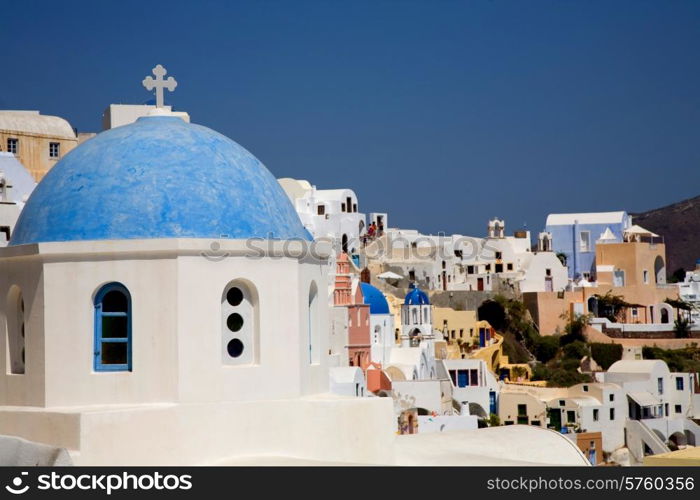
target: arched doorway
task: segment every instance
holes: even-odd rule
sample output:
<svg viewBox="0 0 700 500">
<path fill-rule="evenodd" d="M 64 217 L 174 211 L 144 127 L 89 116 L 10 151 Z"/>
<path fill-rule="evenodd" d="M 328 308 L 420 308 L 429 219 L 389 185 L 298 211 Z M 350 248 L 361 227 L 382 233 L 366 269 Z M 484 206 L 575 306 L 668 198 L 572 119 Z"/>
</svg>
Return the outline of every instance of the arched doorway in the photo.
<svg viewBox="0 0 700 500">
<path fill-rule="evenodd" d="M 411 331 L 409 335 L 410 342 L 410 346 L 413 347 L 418 347 L 422 339 L 421 333 L 420 329 L 416 328 Z"/>
<path fill-rule="evenodd" d="M 664 260 L 661 256 L 657 256 L 654 262 L 654 270 L 655 274 L 656 284 L 666 284 L 666 275 L 665 264 Z"/>
<path fill-rule="evenodd" d="M 669 323 L 669 316 L 668 311 L 666 308 L 662 308 L 660 312 L 660 316 L 661 322 L 662 323 L 666 324 Z"/>
<path fill-rule="evenodd" d="M 684 432 L 686 439 L 686 443 L 689 445 L 693 446 L 697 446 L 695 434 L 691 431 L 689 430 L 685 430 Z"/>
<path fill-rule="evenodd" d="M 348 239 L 347 234 L 343 234 L 342 237 L 342 251 L 347 254 L 348 252 Z"/>
<path fill-rule="evenodd" d="M 408 417 L 408 434 L 414 434 L 415 432 L 415 419 L 413 414 L 409 414 Z"/>
<path fill-rule="evenodd" d="M 594 297 L 590 297 L 587 302 L 588 308 L 588 312 L 592 314 L 596 317 L 598 317 L 598 302 L 596 298 Z"/>
<path fill-rule="evenodd" d="M 672 433 L 669 437 L 669 447 L 673 449 L 673 448 L 677 449 L 682 446 L 686 446 L 688 444 L 686 435 L 681 431 Z"/>
</svg>

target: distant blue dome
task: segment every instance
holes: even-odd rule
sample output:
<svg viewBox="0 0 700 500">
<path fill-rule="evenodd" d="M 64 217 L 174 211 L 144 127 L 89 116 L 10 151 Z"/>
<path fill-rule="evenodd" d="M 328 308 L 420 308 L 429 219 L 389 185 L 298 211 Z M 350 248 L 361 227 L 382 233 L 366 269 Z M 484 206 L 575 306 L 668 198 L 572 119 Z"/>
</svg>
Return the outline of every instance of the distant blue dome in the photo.
<svg viewBox="0 0 700 500">
<path fill-rule="evenodd" d="M 370 305 L 370 314 L 389 314 L 389 307 L 386 299 L 383 293 L 375 287 L 367 283 L 362 282 L 360 283 L 364 299 L 364 303 Z"/>
<path fill-rule="evenodd" d="M 427 294 L 418 288 L 412 283 L 409 286 L 410 289 L 405 298 L 404 305 L 429 305 L 430 303 L 429 299 Z"/>
<path fill-rule="evenodd" d="M 150 116 L 138 119 L 135 123 L 106 131 L 87 141 L 68 154 L 51 169 L 33 192 L 19 218 L 10 245 L 58 241 L 171 238 L 243 239 L 248 238 L 312 240 L 284 191 L 270 172 L 252 154 L 232 140 L 206 127 L 186 123 L 176 116 Z"/>
</svg>

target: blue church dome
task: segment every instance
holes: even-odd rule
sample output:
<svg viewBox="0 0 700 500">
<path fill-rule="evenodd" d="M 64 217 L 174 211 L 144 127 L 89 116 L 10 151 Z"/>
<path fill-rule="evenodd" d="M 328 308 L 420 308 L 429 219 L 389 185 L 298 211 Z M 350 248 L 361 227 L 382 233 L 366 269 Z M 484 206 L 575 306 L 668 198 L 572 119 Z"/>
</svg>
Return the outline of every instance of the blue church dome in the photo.
<svg viewBox="0 0 700 500">
<path fill-rule="evenodd" d="M 429 299 L 427 294 L 418 288 L 412 283 L 409 286 L 409 291 L 405 298 L 404 305 L 429 305 L 430 303 Z"/>
<path fill-rule="evenodd" d="M 370 314 L 389 314 L 389 307 L 386 299 L 383 293 L 375 287 L 367 283 L 362 282 L 360 283 L 364 299 L 364 303 L 370 305 Z"/>
<path fill-rule="evenodd" d="M 138 119 L 135 123 L 106 131 L 87 141 L 68 154 L 51 169 L 33 192 L 18 220 L 9 245 L 62 241 L 171 238 L 243 239 L 248 238 L 312 240 L 285 193 L 274 177 L 258 159 L 234 141 L 206 127 L 187 123 L 176 116 L 150 116 Z"/>
</svg>

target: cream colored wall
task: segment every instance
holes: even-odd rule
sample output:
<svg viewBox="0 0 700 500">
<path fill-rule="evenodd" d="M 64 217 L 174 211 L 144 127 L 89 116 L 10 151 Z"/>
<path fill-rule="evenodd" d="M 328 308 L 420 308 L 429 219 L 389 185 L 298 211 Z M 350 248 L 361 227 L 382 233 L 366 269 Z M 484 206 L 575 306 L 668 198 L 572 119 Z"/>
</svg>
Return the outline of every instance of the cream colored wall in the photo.
<svg viewBox="0 0 700 500">
<path fill-rule="evenodd" d="M 41 255 L 33 254 L 35 245 L 0 249 L 0 269 L 6 269 L 0 280 L 0 297 L 15 282 L 22 287 L 30 317 L 27 323 L 28 360 L 26 375 L 0 375 L 1 383 L 9 389 L 3 393 L 6 404 L 32 404 L 50 407 L 92 404 L 127 404 L 176 401 L 185 402 L 259 399 L 262 393 L 269 399 L 293 397 L 328 392 L 328 321 L 326 300 L 319 309 L 316 348 L 320 354 L 316 363 L 309 363 L 308 297 L 311 282 L 315 281 L 319 291 L 327 288 L 325 268 L 310 260 L 301 262 L 292 256 L 283 257 L 281 241 L 275 248 L 280 258 L 255 260 L 233 255 L 217 261 L 205 259 L 200 253 L 210 250 L 206 240 L 131 240 L 40 244 Z M 101 286 L 115 280 L 128 288 L 132 298 L 133 372 L 93 372 L 94 332 L 93 296 Z M 221 360 L 221 302 L 224 289 L 233 279 L 242 279 L 256 285 L 259 302 L 259 356 L 256 364 L 236 366 L 224 365 Z M 222 241 L 221 252 L 239 253 L 245 250 L 245 241 Z M 7 309 L 6 301 L 1 301 L 0 310 Z"/>
<path fill-rule="evenodd" d="M 499 397 L 499 416 L 502 425 L 507 421 L 511 421 L 517 425 L 518 409 L 518 404 L 527 404 L 528 424 L 534 420 L 539 421 L 541 427 L 546 427 L 547 421 L 546 404 L 539 399 L 527 393 L 521 392 L 512 392 L 502 391 Z"/>
<path fill-rule="evenodd" d="M 477 318 L 476 311 L 459 311 L 449 308 L 433 306 L 433 328 L 442 331 L 449 342 L 455 342 L 459 339 L 470 344 L 475 337 L 478 338 L 478 330 L 476 326 Z M 451 338 L 451 330 L 455 330 L 455 338 Z M 464 330 L 460 337 L 460 329 Z M 447 321 L 447 326 L 445 330 L 445 321 Z"/>
<path fill-rule="evenodd" d="M 119 260 L 103 254 L 90 260 L 47 262 L 43 267 L 45 301 L 44 305 L 46 352 L 46 407 L 95 404 L 124 404 L 177 401 L 178 277 L 175 258 Z M 102 286 L 111 282 L 120 282 L 131 292 L 133 372 L 94 372 L 93 367 L 94 337 L 94 296 Z M 201 350 L 207 342 L 202 340 Z"/>
<path fill-rule="evenodd" d="M 76 147 L 78 143 L 77 138 L 73 140 L 20 132 L 0 130 L 0 150 L 7 151 L 7 138 L 18 138 L 18 147 L 17 158 L 25 167 L 36 181 L 40 181 L 47 172 L 64 156 Z M 60 145 L 60 153 L 59 158 L 49 158 L 49 144 L 57 141 Z"/>
<path fill-rule="evenodd" d="M 527 267 L 527 271 L 519 283 L 520 292 L 541 291 L 545 291 L 545 286 L 546 270 L 550 269 L 552 281 L 552 289 L 555 291 L 563 290 L 568 284 L 568 270 L 553 252 L 538 252 L 533 255 Z"/>
<path fill-rule="evenodd" d="M 43 305 L 44 301 L 44 284 L 40 262 L 24 261 L 14 261 L 11 266 L 8 261 L 0 259 L 0 332 L 1 336 L 0 375 L 0 405 L 25 406 L 43 406 L 45 402 L 45 348 L 43 331 L 44 327 Z M 25 349 L 26 353 L 24 374 L 11 374 L 9 365 L 7 315 L 8 303 L 8 293 L 13 285 L 20 287 L 25 305 Z"/>
<path fill-rule="evenodd" d="M 0 408 L 0 424 L 3 433 L 69 449 L 75 465 L 209 465 L 223 463 L 228 459 L 256 456 L 293 457 L 322 461 L 389 465 L 393 462 L 396 424 L 391 398 L 358 398 L 324 395 L 311 398 L 272 401 L 216 402 L 182 405 L 168 404 L 122 407 L 96 406 L 48 411 L 36 408 Z"/>
<path fill-rule="evenodd" d="M 321 355 L 319 364 L 311 365 L 309 361 L 308 328 L 308 299 L 310 282 L 315 280 L 320 291 L 327 286 L 318 265 L 304 264 L 300 266 L 296 260 L 284 259 L 253 261 L 246 259 L 227 258 L 219 262 L 207 261 L 197 255 L 178 260 L 178 286 L 180 290 L 179 353 L 180 401 L 196 401 L 256 399 L 265 394 L 270 398 L 296 397 L 300 395 L 326 391 L 328 387 L 327 355 Z M 221 362 L 220 334 L 221 329 L 220 304 L 224 288 L 232 279 L 243 279 L 257 285 L 259 300 L 259 347 L 258 364 L 245 366 L 224 366 Z M 327 307 L 322 307 L 323 315 L 319 349 L 322 354 L 328 352 L 328 328 Z"/>
</svg>

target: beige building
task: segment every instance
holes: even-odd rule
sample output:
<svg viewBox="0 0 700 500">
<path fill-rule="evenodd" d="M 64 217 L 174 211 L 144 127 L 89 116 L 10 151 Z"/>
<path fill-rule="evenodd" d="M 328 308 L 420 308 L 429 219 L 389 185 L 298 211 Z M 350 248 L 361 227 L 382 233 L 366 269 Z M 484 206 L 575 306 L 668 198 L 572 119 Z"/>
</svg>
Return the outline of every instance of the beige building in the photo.
<svg viewBox="0 0 700 500">
<path fill-rule="evenodd" d="M 13 153 L 37 182 L 66 154 L 77 146 L 77 136 L 70 124 L 62 118 L 54 116 L 42 115 L 37 111 L 4 111 L 0 112 L 0 151 Z"/>
<path fill-rule="evenodd" d="M 511 386 L 508 386 L 500 392 L 498 409 L 500 418 L 502 425 L 511 425 L 515 424 L 528 425 L 543 427 L 547 427 L 547 408 L 546 403 L 539 394 L 535 394 L 519 387 L 515 390 L 511 390 Z M 553 393 L 556 391 L 548 391 Z"/>
<path fill-rule="evenodd" d="M 603 312 L 598 310 L 596 295 L 603 296 L 607 293 L 622 297 L 630 306 L 619 310 L 617 319 L 619 323 L 634 324 L 673 324 L 675 312 L 672 307 L 665 303 L 665 299 L 675 299 L 678 295 L 677 287 L 666 285 L 665 246 L 659 237 L 637 226 L 632 226 L 625 234 L 624 242 L 599 240 L 596 249 L 596 269 L 597 281 L 586 286 L 575 287 L 572 291 L 523 293 L 523 300 L 538 326 L 540 333 L 546 335 L 562 332 L 567 320 L 567 316 L 590 313 L 597 315 Z"/>
</svg>

